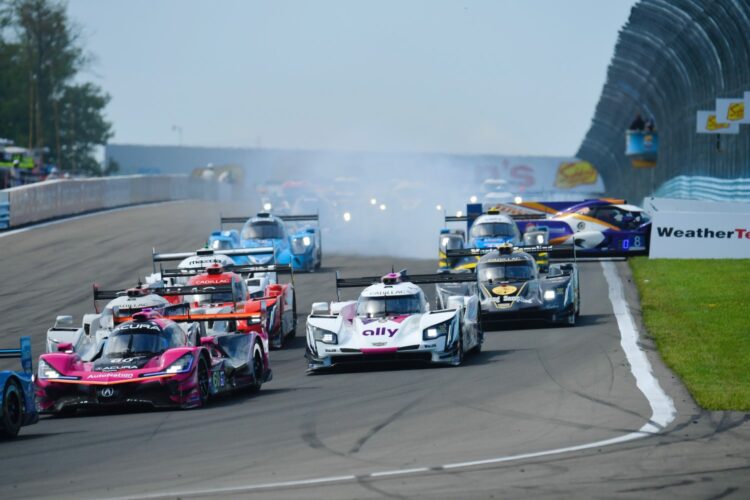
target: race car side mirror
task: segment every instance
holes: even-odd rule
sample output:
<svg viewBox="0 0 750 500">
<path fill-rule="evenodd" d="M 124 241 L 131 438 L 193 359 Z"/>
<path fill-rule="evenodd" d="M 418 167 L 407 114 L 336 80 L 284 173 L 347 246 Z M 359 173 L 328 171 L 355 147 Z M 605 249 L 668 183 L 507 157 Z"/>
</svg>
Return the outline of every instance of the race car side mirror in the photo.
<svg viewBox="0 0 750 500">
<path fill-rule="evenodd" d="M 320 314 L 327 315 L 329 310 L 327 302 L 317 302 L 312 304 L 312 314 Z"/>
<path fill-rule="evenodd" d="M 70 315 L 60 315 L 56 317 L 54 328 L 69 328 L 73 327 L 73 317 Z"/>
<path fill-rule="evenodd" d="M 216 345 L 216 341 L 214 336 L 207 336 L 209 337 L 204 337 L 200 339 L 200 344 L 203 346 L 214 346 Z"/>
<path fill-rule="evenodd" d="M 57 351 L 59 352 L 68 353 L 72 352 L 73 348 L 73 344 L 69 342 L 62 342 L 57 344 Z"/>
</svg>

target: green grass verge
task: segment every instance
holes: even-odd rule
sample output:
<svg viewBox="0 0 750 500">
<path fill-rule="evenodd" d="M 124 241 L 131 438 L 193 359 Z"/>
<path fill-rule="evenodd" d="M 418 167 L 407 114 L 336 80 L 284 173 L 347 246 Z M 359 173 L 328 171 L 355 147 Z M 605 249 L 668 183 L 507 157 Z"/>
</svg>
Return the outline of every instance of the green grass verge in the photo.
<svg viewBox="0 0 750 500">
<path fill-rule="evenodd" d="M 750 259 L 738 260 L 679 260 L 663 259 L 651 260 L 642 257 L 629 260 L 640 295 L 644 321 L 649 335 L 653 337 L 664 361 L 680 376 L 699 405 L 710 410 L 750 410 Z"/>
</svg>

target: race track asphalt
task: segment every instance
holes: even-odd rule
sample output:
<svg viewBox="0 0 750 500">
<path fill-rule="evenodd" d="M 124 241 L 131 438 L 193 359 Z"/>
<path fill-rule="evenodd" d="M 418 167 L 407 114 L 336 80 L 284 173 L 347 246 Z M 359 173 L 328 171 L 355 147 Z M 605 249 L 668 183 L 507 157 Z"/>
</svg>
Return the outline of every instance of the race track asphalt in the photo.
<svg viewBox="0 0 750 500">
<path fill-rule="evenodd" d="M 435 261 L 334 255 L 328 247 L 322 272 L 295 276 L 300 316 L 299 336 L 281 350 L 270 353 L 275 377 L 256 395 L 224 398 L 203 409 L 184 411 L 129 411 L 89 413 L 70 418 L 43 417 L 38 425 L 23 428 L 17 440 L 0 442 L 0 498 L 95 498 L 161 495 L 168 497 L 203 496 L 275 498 L 419 498 L 593 497 L 644 498 L 676 496 L 695 498 L 747 498 L 750 494 L 750 428 L 746 414 L 698 410 L 678 380 L 661 365 L 647 338 L 643 343 L 661 384 L 674 401 L 679 415 L 672 424 L 659 435 L 618 445 L 487 465 L 445 470 L 442 465 L 574 446 L 623 435 L 641 428 L 652 415 L 647 400 L 638 389 L 620 345 L 620 336 L 600 264 L 582 264 L 582 318 L 574 328 L 535 328 L 489 332 L 482 354 L 467 357 L 462 367 L 382 366 L 310 376 L 305 373 L 303 332 L 305 315 L 312 302 L 334 298 L 333 270 L 340 269 L 344 276 L 385 273 L 393 266 L 417 272 L 433 272 Z M 0 238 L 2 273 L 0 346 L 14 345 L 19 335 L 32 335 L 35 354 L 42 351 L 45 333 L 57 314 L 81 315 L 92 310 L 91 285 L 94 281 L 108 288 L 131 285 L 150 268 L 151 247 L 169 251 L 196 249 L 217 224 L 219 207 L 210 203 L 180 202 L 141 207 L 64 222 Z M 335 482 L 255 488 L 259 485 L 354 475 Z M 416 472 L 377 477 L 372 472 L 418 469 Z M 637 317 L 637 301 L 629 286 L 629 301 Z M 624 282 L 629 279 L 626 265 L 617 265 Z"/>
</svg>

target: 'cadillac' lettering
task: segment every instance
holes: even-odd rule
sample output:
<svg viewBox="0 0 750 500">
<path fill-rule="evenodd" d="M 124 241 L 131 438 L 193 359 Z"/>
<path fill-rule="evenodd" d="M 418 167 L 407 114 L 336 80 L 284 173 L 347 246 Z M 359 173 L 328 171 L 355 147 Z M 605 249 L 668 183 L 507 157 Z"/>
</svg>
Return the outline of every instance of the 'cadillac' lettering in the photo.
<svg viewBox="0 0 750 500">
<path fill-rule="evenodd" d="M 373 330 L 372 329 L 364 330 L 362 333 L 363 336 L 382 336 L 387 334 L 389 338 L 393 337 L 398 331 L 398 327 L 394 329 L 382 327 L 378 327 Z"/>
</svg>

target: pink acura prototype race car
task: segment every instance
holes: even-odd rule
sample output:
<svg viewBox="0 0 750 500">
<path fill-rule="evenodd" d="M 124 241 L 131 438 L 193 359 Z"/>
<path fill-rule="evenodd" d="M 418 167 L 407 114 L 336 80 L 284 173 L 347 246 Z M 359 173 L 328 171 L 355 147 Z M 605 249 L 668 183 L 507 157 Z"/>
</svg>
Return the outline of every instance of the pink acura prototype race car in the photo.
<svg viewBox="0 0 750 500">
<path fill-rule="evenodd" d="M 133 315 L 132 319 L 116 326 L 107 340 L 92 359 L 85 361 L 76 353 L 72 351 L 69 343 L 58 344 L 58 352 L 40 356 L 35 384 L 39 410 L 46 413 L 73 413 L 80 408 L 132 405 L 187 408 L 203 406 L 212 396 L 241 389 L 256 391 L 273 376 L 268 359 L 268 338 L 262 333 L 231 333 L 212 336 L 189 335 L 176 321 L 217 320 L 244 319 L 246 313 L 224 313 L 211 315 L 162 317 L 157 312 L 143 312 Z"/>
</svg>

